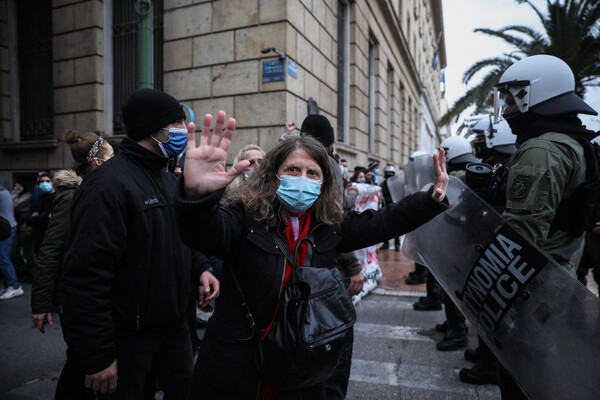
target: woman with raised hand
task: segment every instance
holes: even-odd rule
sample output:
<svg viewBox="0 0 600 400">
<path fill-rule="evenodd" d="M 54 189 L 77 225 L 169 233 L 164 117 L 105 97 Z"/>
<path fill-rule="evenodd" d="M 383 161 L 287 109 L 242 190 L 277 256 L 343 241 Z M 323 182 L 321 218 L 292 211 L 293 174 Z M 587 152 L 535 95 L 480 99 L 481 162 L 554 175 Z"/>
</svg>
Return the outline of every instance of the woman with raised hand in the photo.
<svg viewBox="0 0 600 400">
<path fill-rule="evenodd" d="M 338 201 L 333 169 L 324 146 L 310 137 L 290 137 L 268 152 L 250 180 L 238 190 L 230 191 L 220 206 L 225 189 L 248 165 L 248 161 L 240 161 L 227 171 L 225 167 L 226 155 L 234 134 L 235 122 L 220 111 L 211 134 L 212 115 L 205 115 L 198 147 L 196 143 L 193 123 L 188 125 L 188 142 L 185 172 L 178 182 L 175 203 L 177 219 L 182 238 L 188 246 L 223 258 L 225 263 L 220 296 L 217 300 L 213 316 L 209 320 L 194 372 L 190 399 L 324 399 L 323 382 L 299 389 L 284 391 L 277 387 L 277 382 L 266 382 L 261 379 L 255 360 L 259 342 L 273 325 L 282 294 L 293 268 L 275 244 L 275 236 L 293 252 L 296 243 L 301 242 L 298 253 L 298 265 L 304 265 L 305 259 L 310 257 L 305 238 L 310 237 L 313 242 L 311 267 L 333 268 L 336 253 L 353 251 L 407 233 L 447 209 L 446 193 L 448 185 L 444 151 L 433 157 L 436 176 L 434 184 L 428 192 L 418 192 L 376 212 L 352 213 L 344 218 Z M 252 314 L 256 329 L 246 319 L 248 311 Z"/>
</svg>

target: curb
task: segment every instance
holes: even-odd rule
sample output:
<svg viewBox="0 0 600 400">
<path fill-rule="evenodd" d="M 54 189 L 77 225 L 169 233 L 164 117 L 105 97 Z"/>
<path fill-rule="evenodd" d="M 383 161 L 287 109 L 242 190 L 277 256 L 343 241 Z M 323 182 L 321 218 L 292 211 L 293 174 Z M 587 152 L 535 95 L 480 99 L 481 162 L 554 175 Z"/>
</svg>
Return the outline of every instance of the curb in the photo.
<svg viewBox="0 0 600 400">
<path fill-rule="evenodd" d="M 369 292 L 376 295 L 390 296 L 403 297 L 425 297 L 427 293 L 420 291 L 406 291 L 389 289 L 378 287 Z"/>
</svg>

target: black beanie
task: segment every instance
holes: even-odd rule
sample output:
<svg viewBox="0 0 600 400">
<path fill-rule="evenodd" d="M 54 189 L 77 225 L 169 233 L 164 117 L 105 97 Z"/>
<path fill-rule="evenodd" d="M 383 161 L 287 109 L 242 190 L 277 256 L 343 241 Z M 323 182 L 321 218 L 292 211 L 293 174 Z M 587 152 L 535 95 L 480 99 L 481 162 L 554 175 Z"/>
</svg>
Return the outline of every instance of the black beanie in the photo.
<svg viewBox="0 0 600 400">
<path fill-rule="evenodd" d="M 178 101 L 172 96 L 166 93 L 153 89 L 146 88 L 137 91 L 130 95 L 122 107 L 122 117 L 127 130 L 127 136 L 135 141 L 139 141 L 149 136 L 164 127 L 178 120 L 186 118 L 184 111 Z"/>
<path fill-rule="evenodd" d="M 317 114 L 309 114 L 305 119 L 302 124 L 301 129 L 301 133 L 308 135 L 316 139 L 322 143 L 326 147 L 327 147 L 334 143 L 335 139 L 333 129 L 328 119 L 324 116 Z"/>
</svg>

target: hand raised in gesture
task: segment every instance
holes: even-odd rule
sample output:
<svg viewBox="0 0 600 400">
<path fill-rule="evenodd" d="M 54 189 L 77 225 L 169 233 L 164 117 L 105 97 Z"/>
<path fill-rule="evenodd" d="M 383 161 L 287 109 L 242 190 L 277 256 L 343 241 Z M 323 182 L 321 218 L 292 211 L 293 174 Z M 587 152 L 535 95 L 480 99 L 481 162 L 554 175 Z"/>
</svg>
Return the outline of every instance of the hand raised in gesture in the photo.
<svg viewBox="0 0 600 400">
<path fill-rule="evenodd" d="M 439 155 L 434 153 L 433 158 L 433 164 L 434 168 L 435 178 L 433 185 L 434 189 L 432 196 L 433 200 L 440 203 L 444 199 L 448 189 L 449 179 L 446 169 L 446 158 L 444 149 L 440 147 L 439 151 Z"/>
<path fill-rule="evenodd" d="M 201 198 L 213 192 L 226 187 L 249 165 L 249 161 L 245 160 L 239 162 L 226 172 L 226 156 L 235 130 L 236 120 L 230 117 L 225 127 L 226 113 L 223 111 L 218 111 L 216 122 L 211 133 L 212 115 L 206 114 L 204 118 L 199 145 L 196 147 L 195 134 L 195 123 L 188 124 L 188 139 L 186 152 L 184 176 L 184 185 L 186 197 L 192 200 Z"/>
</svg>

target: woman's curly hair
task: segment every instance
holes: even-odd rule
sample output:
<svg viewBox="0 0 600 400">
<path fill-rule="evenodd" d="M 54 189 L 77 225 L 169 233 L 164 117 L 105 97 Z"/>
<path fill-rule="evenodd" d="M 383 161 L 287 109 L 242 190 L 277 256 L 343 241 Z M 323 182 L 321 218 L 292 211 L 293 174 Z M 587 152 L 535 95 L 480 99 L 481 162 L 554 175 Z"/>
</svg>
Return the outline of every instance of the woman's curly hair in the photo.
<svg viewBox="0 0 600 400">
<path fill-rule="evenodd" d="M 320 195 L 311 207 L 312 218 L 322 223 L 330 225 L 340 223 L 343 218 L 342 208 L 338 201 L 340 196 L 334 170 L 329 160 L 329 156 L 323 145 L 311 137 L 299 137 L 293 136 L 281 142 L 266 154 L 261 163 L 245 184 L 227 193 L 224 204 L 228 204 L 240 201 L 256 220 L 267 228 L 277 227 L 280 221 L 285 220 L 287 211 L 282 205 L 277 211 L 273 204 L 277 196 L 278 180 L 277 171 L 291 152 L 298 149 L 303 149 L 316 161 L 323 173 L 323 182 Z"/>
</svg>

